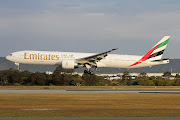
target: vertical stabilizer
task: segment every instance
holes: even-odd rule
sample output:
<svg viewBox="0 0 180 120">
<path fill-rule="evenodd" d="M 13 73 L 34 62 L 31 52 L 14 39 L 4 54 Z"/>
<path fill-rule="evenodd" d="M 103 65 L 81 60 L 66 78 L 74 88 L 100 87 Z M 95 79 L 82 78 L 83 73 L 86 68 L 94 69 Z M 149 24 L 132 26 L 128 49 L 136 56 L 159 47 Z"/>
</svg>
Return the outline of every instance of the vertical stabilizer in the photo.
<svg viewBox="0 0 180 120">
<path fill-rule="evenodd" d="M 161 59 L 165 50 L 165 48 L 166 48 L 170 38 L 170 36 L 166 36 L 158 42 L 154 47 L 155 47 L 155 49 L 150 55 L 148 58 L 150 61 L 153 60 L 157 60 Z"/>
<path fill-rule="evenodd" d="M 170 36 L 166 36 L 160 40 L 154 47 L 143 56 L 140 60 L 133 64 L 128 67 L 130 67 L 134 66 L 143 62 L 147 60 L 152 61 L 156 60 L 160 60 L 161 59 L 166 47 L 167 47 L 168 41 L 169 43 Z"/>
</svg>

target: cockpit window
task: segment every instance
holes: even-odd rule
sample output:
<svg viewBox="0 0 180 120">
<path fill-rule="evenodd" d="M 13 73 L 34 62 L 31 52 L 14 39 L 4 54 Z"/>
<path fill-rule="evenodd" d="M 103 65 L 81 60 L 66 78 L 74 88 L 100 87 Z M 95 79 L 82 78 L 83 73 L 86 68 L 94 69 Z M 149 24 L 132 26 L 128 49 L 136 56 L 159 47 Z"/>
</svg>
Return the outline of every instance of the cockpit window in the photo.
<svg viewBox="0 0 180 120">
<path fill-rule="evenodd" d="M 9 54 L 9 56 L 12 56 L 12 54 Z"/>
</svg>

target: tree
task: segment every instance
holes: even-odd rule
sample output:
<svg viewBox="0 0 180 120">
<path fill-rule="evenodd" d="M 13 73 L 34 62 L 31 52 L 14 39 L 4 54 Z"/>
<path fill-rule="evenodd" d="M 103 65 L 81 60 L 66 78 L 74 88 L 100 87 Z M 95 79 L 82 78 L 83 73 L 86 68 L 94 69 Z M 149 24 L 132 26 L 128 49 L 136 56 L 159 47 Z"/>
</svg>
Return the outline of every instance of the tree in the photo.
<svg viewBox="0 0 180 120">
<path fill-rule="evenodd" d="M 176 74 L 175 79 L 180 79 L 180 75 L 178 74 Z"/>
<path fill-rule="evenodd" d="M 129 83 L 130 80 L 131 82 L 131 76 L 129 72 L 130 71 L 126 71 L 123 73 L 122 80 L 121 82 L 120 80 L 120 84 L 124 85 L 128 85 Z"/>
<path fill-rule="evenodd" d="M 64 85 L 64 82 L 62 78 L 62 74 L 63 70 L 62 67 L 58 66 L 60 67 L 57 67 L 52 76 L 52 83 L 55 85 Z"/>
<path fill-rule="evenodd" d="M 129 71 L 126 71 L 124 72 L 123 73 L 122 79 L 124 80 L 128 80 L 131 79 L 131 75 L 130 75 Z"/>
<path fill-rule="evenodd" d="M 45 85 L 46 81 L 46 79 L 45 75 L 39 72 L 34 72 L 36 73 L 32 73 L 29 77 L 28 80 L 28 85 L 41 85 L 39 86 Z"/>
<path fill-rule="evenodd" d="M 174 85 L 174 82 L 176 81 L 172 80 L 165 80 L 164 82 L 164 86 L 170 86 Z"/>
<path fill-rule="evenodd" d="M 166 79 L 170 79 L 168 78 L 172 76 L 171 73 L 172 72 L 166 72 L 163 74 L 163 78 L 164 76 Z"/>
<path fill-rule="evenodd" d="M 49 75 L 45 73 L 42 74 L 44 74 L 46 78 L 46 82 L 45 85 L 49 85 L 47 86 L 52 85 L 52 74 Z"/>
<path fill-rule="evenodd" d="M 104 86 L 107 85 L 111 85 L 113 83 L 109 80 L 108 80 L 101 76 L 97 76 L 98 81 L 99 81 L 96 85 Z"/>
<path fill-rule="evenodd" d="M 64 83 L 62 84 L 66 86 L 71 84 L 72 78 L 73 80 L 72 74 L 66 73 L 64 73 L 60 76 L 62 76 L 62 80 Z"/>
<path fill-rule="evenodd" d="M 138 81 L 138 85 L 149 86 L 154 86 L 156 84 L 151 80 L 146 80 L 148 79 L 142 80 L 142 79 Z"/>
<path fill-rule="evenodd" d="M 85 85 L 88 86 L 95 86 L 97 82 L 98 84 L 99 80 L 98 80 L 96 75 L 84 74 L 83 74 L 82 78 L 85 82 Z"/>
<path fill-rule="evenodd" d="M 71 84 L 75 85 L 76 86 L 80 86 L 86 82 L 81 78 L 79 77 L 77 78 L 73 78 L 71 82 Z"/>
<path fill-rule="evenodd" d="M 8 77 L 9 76 L 5 75 L 1 77 L 1 85 L 7 85 L 8 83 Z"/>
<path fill-rule="evenodd" d="M 3 83 L 7 85 L 10 84 L 8 85 L 13 85 L 15 83 L 22 83 L 21 75 L 20 71 L 12 69 L 8 69 L 10 70 L 5 70 L 1 72 L 1 79 L 2 79 L 4 80 L 0 83 L 2 84 Z"/>
<path fill-rule="evenodd" d="M 146 78 L 148 76 L 147 73 L 143 72 L 139 74 L 138 77 L 139 78 Z"/>
<path fill-rule="evenodd" d="M 10 73 L 9 79 L 9 83 L 22 83 L 23 82 L 21 78 L 21 74 L 20 71 L 16 70 L 11 70 Z"/>
<path fill-rule="evenodd" d="M 179 79 L 175 80 L 174 86 L 175 85 L 176 86 L 180 86 L 180 80 Z"/>
<path fill-rule="evenodd" d="M 31 74 L 32 73 L 26 70 L 24 71 L 22 71 L 20 77 L 21 75 L 21 78 L 23 82 L 22 84 L 25 84 L 25 80 L 26 82 L 27 80 Z"/>
<path fill-rule="evenodd" d="M 175 79 L 176 79 L 174 83 L 175 86 L 180 86 L 180 75 L 178 74 L 176 74 Z"/>
</svg>

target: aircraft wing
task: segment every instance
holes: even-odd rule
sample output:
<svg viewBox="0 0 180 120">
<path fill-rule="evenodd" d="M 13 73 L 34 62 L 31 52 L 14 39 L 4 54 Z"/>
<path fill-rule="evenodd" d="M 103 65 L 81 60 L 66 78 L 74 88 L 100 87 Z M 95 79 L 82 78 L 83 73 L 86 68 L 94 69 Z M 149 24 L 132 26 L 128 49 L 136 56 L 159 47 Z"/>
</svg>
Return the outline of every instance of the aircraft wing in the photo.
<svg viewBox="0 0 180 120">
<path fill-rule="evenodd" d="M 101 53 L 97 54 L 83 58 L 77 59 L 76 62 L 81 65 L 84 64 L 96 65 L 96 61 L 97 62 L 106 57 L 108 53 L 112 52 L 113 51 L 119 49 L 117 48 Z"/>
</svg>

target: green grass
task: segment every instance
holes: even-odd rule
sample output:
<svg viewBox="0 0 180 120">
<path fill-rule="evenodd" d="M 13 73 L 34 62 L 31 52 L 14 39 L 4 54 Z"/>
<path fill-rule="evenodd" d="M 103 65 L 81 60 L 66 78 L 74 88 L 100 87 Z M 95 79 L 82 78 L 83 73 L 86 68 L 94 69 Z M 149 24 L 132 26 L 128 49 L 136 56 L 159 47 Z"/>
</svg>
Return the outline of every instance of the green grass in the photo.
<svg viewBox="0 0 180 120">
<path fill-rule="evenodd" d="M 49 90 L 47 89 L 54 90 L 114 90 L 129 89 L 180 89 L 180 86 L 0 86 L 0 90 L 42 90 L 44 89 Z"/>
<path fill-rule="evenodd" d="M 180 94 L 0 94 L 0 117 L 180 117 Z"/>
</svg>

